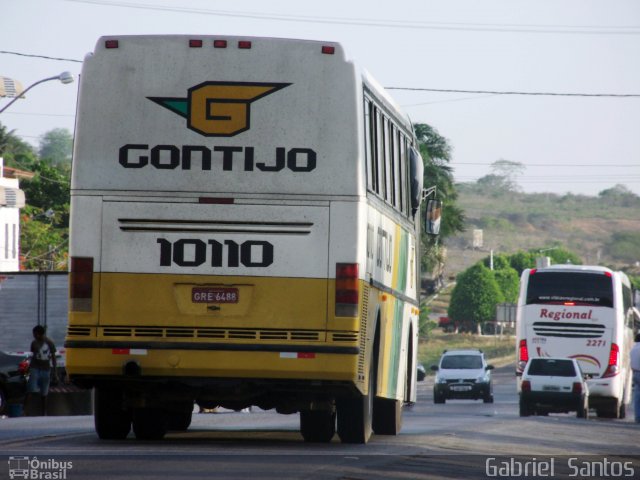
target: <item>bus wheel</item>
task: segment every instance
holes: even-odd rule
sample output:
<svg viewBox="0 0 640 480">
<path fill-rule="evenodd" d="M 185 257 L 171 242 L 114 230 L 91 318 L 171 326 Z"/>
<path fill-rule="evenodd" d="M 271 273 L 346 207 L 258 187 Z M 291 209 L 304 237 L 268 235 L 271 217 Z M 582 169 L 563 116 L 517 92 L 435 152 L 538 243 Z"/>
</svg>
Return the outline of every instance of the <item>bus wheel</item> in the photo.
<svg viewBox="0 0 640 480">
<path fill-rule="evenodd" d="M 616 399 L 615 399 L 604 406 L 596 409 L 596 413 L 598 417 L 603 418 L 624 418 L 619 416 L 622 414 L 626 414 L 626 410 L 620 404 L 624 405 L 624 403 Z"/>
<path fill-rule="evenodd" d="M 371 368 L 369 375 L 369 386 L 367 395 L 358 395 L 354 397 L 342 398 L 337 401 L 337 428 L 339 437 L 343 443 L 364 444 L 368 442 L 372 432 L 372 416 L 375 379 Z"/>
<path fill-rule="evenodd" d="M 300 412 L 300 431 L 303 437 L 306 442 L 325 443 L 330 443 L 336 431 L 336 412 L 323 410 L 305 410 Z"/>
<path fill-rule="evenodd" d="M 158 440 L 163 438 L 167 431 L 168 423 L 168 415 L 164 410 L 156 408 L 138 408 L 134 410 L 133 419 L 133 430 L 138 440 Z"/>
<path fill-rule="evenodd" d="M 582 405 L 578 407 L 576 414 L 577 418 L 581 418 L 588 419 L 589 417 L 589 413 L 588 400 L 584 399 L 586 400 L 583 400 Z"/>
<path fill-rule="evenodd" d="M 626 407 L 624 401 L 621 401 L 618 412 L 618 417 L 619 419 L 623 419 L 626 418 Z"/>
<path fill-rule="evenodd" d="M 394 400 L 375 397 L 373 404 L 373 413 L 372 422 L 373 430 L 376 434 L 387 435 L 396 435 L 400 432 L 402 424 L 402 401 L 398 400 Z"/>
<path fill-rule="evenodd" d="M 175 431 L 187 431 L 192 422 L 193 404 L 194 403 L 190 403 L 180 410 L 174 411 L 169 412 L 168 421 L 168 430 Z"/>
<path fill-rule="evenodd" d="M 123 394 L 122 390 L 104 388 L 100 387 L 95 389 L 94 396 L 94 420 L 96 433 L 100 439 L 117 440 L 125 439 L 131 430 L 131 411 L 124 409 Z"/>
<path fill-rule="evenodd" d="M 528 404 L 522 401 L 520 401 L 519 408 L 519 416 L 521 417 L 525 417 L 530 416 L 532 412 Z"/>
</svg>

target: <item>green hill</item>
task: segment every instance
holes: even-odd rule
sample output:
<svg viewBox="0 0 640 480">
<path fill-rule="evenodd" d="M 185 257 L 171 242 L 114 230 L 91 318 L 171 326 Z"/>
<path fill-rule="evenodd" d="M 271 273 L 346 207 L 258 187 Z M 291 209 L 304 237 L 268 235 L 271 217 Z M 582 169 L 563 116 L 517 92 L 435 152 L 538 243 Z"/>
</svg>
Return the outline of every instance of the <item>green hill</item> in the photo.
<svg viewBox="0 0 640 480">
<path fill-rule="evenodd" d="M 496 253 L 512 253 L 519 250 L 544 249 L 561 245 L 579 255 L 586 264 L 603 264 L 617 267 L 635 265 L 640 261 L 640 197 L 620 186 L 602 192 L 597 196 L 590 196 L 567 194 L 536 193 L 528 194 L 519 192 L 490 190 L 476 184 L 462 184 L 458 186 L 459 196 L 458 202 L 466 216 L 466 231 L 446 240 L 447 254 L 446 274 L 451 275 L 460 272 L 488 254 L 491 249 Z M 479 249 L 473 249 L 473 229 L 483 229 L 483 246 Z"/>
</svg>

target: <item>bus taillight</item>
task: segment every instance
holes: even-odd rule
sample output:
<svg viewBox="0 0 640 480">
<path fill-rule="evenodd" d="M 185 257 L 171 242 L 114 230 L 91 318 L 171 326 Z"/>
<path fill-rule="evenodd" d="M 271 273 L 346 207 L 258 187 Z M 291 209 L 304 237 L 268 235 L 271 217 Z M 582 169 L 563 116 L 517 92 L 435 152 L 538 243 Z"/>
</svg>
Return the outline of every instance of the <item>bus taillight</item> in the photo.
<svg viewBox="0 0 640 480">
<path fill-rule="evenodd" d="M 525 339 L 521 339 L 519 345 L 519 353 L 518 370 L 523 371 L 529 358 L 528 351 L 527 343 Z"/>
<path fill-rule="evenodd" d="M 70 284 L 70 311 L 90 312 L 92 308 L 93 280 L 93 257 L 71 257 L 71 268 L 69 280 Z"/>
<path fill-rule="evenodd" d="M 608 365 L 606 370 L 602 377 L 603 378 L 612 377 L 618 374 L 620 370 L 618 362 L 619 362 L 619 349 L 618 344 L 612 343 L 610 353 Z"/>
<path fill-rule="evenodd" d="M 359 298 L 359 285 L 358 264 L 338 263 L 336 267 L 335 307 L 335 315 L 341 317 L 357 317 Z"/>
</svg>

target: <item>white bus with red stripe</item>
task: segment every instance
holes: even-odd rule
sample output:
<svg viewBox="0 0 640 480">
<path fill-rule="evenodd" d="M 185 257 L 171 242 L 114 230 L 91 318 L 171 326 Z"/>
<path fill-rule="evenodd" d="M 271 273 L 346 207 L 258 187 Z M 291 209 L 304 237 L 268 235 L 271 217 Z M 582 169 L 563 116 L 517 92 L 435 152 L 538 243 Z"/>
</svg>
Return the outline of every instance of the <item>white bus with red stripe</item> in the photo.
<svg viewBox="0 0 640 480">
<path fill-rule="evenodd" d="M 533 358 L 560 357 L 572 358 L 578 361 L 584 374 L 588 377 L 590 407 L 596 409 L 598 416 L 619 418 L 625 416 L 626 404 L 630 403 L 631 389 L 631 374 L 629 366 L 629 353 L 632 346 L 635 319 L 632 298 L 632 287 L 627 276 L 604 267 L 595 266 L 558 265 L 540 269 L 526 269 L 522 274 L 520 292 L 517 308 L 517 358 L 516 375 L 521 375 L 528 360 Z"/>
</svg>

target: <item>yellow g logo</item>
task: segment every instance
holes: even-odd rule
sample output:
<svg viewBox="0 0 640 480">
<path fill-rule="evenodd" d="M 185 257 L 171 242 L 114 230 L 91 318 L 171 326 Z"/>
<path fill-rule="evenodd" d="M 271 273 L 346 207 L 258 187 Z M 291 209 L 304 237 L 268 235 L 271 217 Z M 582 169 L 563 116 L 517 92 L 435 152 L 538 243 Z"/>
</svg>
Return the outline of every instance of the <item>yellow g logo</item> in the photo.
<svg viewBox="0 0 640 480">
<path fill-rule="evenodd" d="M 250 104 L 255 101 L 290 85 L 289 83 L 259 83 L 237 82 L 205 82 L 189 89 L 187 98 L 153 97 L 146 97 L 150 100 L 186 118 L 188 128 L 206 136 L 214 136 L 229 137 L 250 129 Z"/>
</svg>

